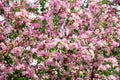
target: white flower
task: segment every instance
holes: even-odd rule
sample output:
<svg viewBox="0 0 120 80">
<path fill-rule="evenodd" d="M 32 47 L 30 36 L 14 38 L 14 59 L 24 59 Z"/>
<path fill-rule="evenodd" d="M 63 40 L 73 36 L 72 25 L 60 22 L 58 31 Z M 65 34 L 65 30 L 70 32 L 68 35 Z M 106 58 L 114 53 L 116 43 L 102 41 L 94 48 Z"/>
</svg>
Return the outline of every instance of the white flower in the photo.
<svg viewBox="0 0 120 80">
<path fill-rule="evenodd" d="M 2 16 L 0 16 L 0 21 L 3 21 L 5 18 Z"/>
<path fill-rule="evenodd" d="M 35 65 L 37 64 L 37 60 L 33 59 L 33 60 L 30 65 L 36 66 Z"/>
<path fill-rule="evenodd" d="M 30 50 L 31 47 L 29 45 L 27 48 L 26 46 L 26 50 Z"/>
<path fill-rule="evenodd" d="M 39 0 L 27 0 L 31 3 L 34 3 L 38 1 Z"/>
<path fill-rule="evenodd" d="M 32 13 L 29 13 L 28 17 L 31 19 L 35 19 L 36 17 L 36 15 Z"/>
<path fill-rule="evenodd" d="M 66 28 L 66 34 L 68 37 L 69 33 L 69 29 Z"/>
</svg>

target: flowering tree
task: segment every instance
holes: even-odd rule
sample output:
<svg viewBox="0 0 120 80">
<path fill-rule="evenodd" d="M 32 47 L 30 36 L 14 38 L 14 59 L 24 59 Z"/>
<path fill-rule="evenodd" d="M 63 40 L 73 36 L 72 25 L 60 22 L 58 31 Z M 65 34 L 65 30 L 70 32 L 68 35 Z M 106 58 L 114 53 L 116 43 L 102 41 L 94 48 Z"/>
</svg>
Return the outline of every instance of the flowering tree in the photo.
<svg viewBox="0 0 120 80">
<path fill-rule="evenodd" d="M 120 12 L 117 9 L 118 4 L 120 3 L 119 0 L 83 0 L 85 1 L 79 0 L 0 0 L 0 80 L 119 80 L 120 72 L 119 73 L 120 63 L 120 26 L 119 21 L 120 19 L 118 13 Z M 112 6 L 115 5 L 115 7 Z"/>
</svg>

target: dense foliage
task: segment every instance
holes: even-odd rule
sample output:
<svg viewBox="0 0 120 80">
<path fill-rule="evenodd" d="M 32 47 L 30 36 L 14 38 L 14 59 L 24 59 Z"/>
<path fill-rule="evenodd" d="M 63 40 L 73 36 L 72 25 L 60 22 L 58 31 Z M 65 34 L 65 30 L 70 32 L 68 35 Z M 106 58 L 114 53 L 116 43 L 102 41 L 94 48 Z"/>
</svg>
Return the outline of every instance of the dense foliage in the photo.
<svg viewBox="0 0 120 80">
<path fill-rule="evenodd" d="M 120 3 L 119 0 L 62 0 L 0 0 L 0 80 L 119 80 L 120 72 L 120 23 L 120 19 L 119 15 L 120 13 L 120 9 L 117 8 Z"/>
</svg>

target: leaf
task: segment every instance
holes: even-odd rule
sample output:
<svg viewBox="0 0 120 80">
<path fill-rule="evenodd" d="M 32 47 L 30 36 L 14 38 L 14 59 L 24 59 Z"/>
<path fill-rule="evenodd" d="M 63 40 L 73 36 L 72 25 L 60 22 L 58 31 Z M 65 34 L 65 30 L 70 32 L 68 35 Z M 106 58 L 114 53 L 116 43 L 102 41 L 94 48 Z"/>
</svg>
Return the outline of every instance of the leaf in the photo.
<svg viewBox="0 0 120 80">
<path fill-rule="evenodd" d="M 5 13 L 4 10 L 5 9 L 0 9 L 0 15 Z"/>
<path fill-rule="evenodd" d="M 84 6 L 84 8 L 88 8 L 89 4 L 87 3 L 85 3 Z"/>
<path fill-rule="evenodd" d="M 66 76 L 66 80 L 70 80 L 72 79 L 68 76 Z"/>
<path fill-rule="evenodd" d="M 84 73 L 80 74 L 79 73 L 80 78 L 85 78 L 86 76 L 86 74 Z"/>
<path fill-rule="evenodd" d="M 50 78 L 42 78 L 42 80 L 53 80 Z"/>
<path fill-rule="evenodd" d="M 54 17 L 53 22 L 56 30 L 57 27 L 58 29 L 58 25 L 60 18 L 58 15 L 59 14 L 54 14 Z"/>
<path fill-rule="evenodd" d="M 110 70 L 108 70 L 103 74 L 108 77 L 110 74 Z"/>
<path fill-rule="evenodd" d="M 111 46 L 111 44 L 112 43 L 108 42 L 108 46 Z"/>
<path fill-rule="evenodd" d="M 17 80 L 26 80 L 26 78 L 24 77 L 18 77 Z"/>
<path fill-rule="evenodd" d="M 76 12 L 73 6 L 71 9 L 72 14 L 73 13 L 75 13 Z"/>
<path fill-rule="evenodd" d="M 40 32 L 43 33 L 45 33 L 46 29 L 45 25 L 44 27 L 40 28 Z"/>
<path fill-rule="evenodd" d="M 38 14 L 38 8 L 34 8 L 30 7 L 27 9 L 30 13 L 31 12 Z"/>
<path fill-rule="evenodd" d="M 4 56 L 4 58 L 8 65 L 9 63 L 9 65 L 13 64 L 13 63 L 12 59 L 6 56 Z"/>
<path fill-rule="evenodd" d="M 110 1 L 108 0 L 102 0 L 102 3 L 105 4 L 110 4 Z"/>
<path fill-rule="evenodd" d="M 34 19 L 30 22 L 32 23 L 36 23 L 37 21 L 38 20 Z"/>
<path fill-rule="evenodd" d="M 38 74 L 37 72 L 38 75 L 46 74 L 46 71 L 44 70 L 38 70 Z"/>
<path fill-rule="evenodd" d="M 42 11 L 46 10 L 45 5 L 47 0 L 42 0 L 40 4 L 41 6 L 41 11 Z"/>
<path fill-rule="evenodd" d="M 22 53 L 22 55 L 25 55 L 26 53 L 30 53 L 30 51 L 26 50 L 25 49 Z"/>
<path fill-rule="evenodd" d="M 103 62 L 103 65 L 108 65 L 106 64 L 112 65 L 112 63 L 110 62 Z"/>
<path fill-rule="evenodd" d="M 57 47 L 53 47 L 55 48 L 51 48 L 49 51 L 52 53 L 57 51 Z"/>
<path fill-rule="evenodd" d="M 19 33 L 17 29 L 13 29 L 15 30 L 13 31 L 11 36 L 9 37 L 11 42 L 19 35 Z"/>
<path fill-rule="evenodd" d="M 27 23 L 23 23 L 21 26 L 23 30 L 24 29 L 28 27 L 26 24 Z"/>
<path fill-rule="evenodd" d="M 26 36 L 23 41 L 24 42 L 26 42 L 30 39 L 28 38 L 30 37 Z"/>
<path fill-rule="evenodd" d="M 9 80 L 11 80 L 12 79 L 14 75 L 12 73 L 8 73 L 7 78 Z"/>
<path fill-rule="evenodd" d="M 61 76 L 60 70 L 57 70 L 57 77 L 60 78 Z"/>
<path fill-rule="evenodd" d="M 79 31 L 75 29 L 73 31 L 75 35 L 79 35 Z"/>
<path fill-rule="evenodd" d="M 106 59 L 107 58 L 109 57 L 106 50 L 103 51 L 103 55 Z"/>
<path fill-rule="evenodd" d="M 115 48 L 112 54 L 114 56 L 118 56 L 120 52 L 120 48 Z"/>
<path fill-rule="evenodd" d="M 70 19 L 69 21 L 69 17 L 66 18 L 66 23 L 69 23 Z"/>
<path fill-rule="evenodd" d="M 72 3 L 76 3 L 76 0 L 73 0 Z"/>
<path fill-rule="evenodd" d="M 69 70 L 68 66 L 64 65 L 63 66 L 64 70 L 67 71 Z"/>
<path fill-rule="evenodd" d="M 37 54 L 35 53 L 32 55 L 33 59 L 38 59 Z"/>
<path fill-rule="evenodd" d="M 63 53 L 67 52 L 66 51 L 66 48 L 65 47 L 60 51 Z"/>
<path fill-rule="evenodd" d="M 56 67 L 51 65 L 47 67 L 51 68 L 49 69 L 54 69 Z"/>
<path fill-rule="evenodd" d="M 42 23 L 43 26 L 46 26 L 47 22 L 46 20 L 43 20 Z"/>
<path fill-rule="evenodd" d="M 84 28 L 85 31 L 87 31 L 89 27 L 89 25 L 86 25 Z"/>
<path fill-rule="evenodd" d="M 20 8 L 17 8 L 13 9 L 13 11 L 14 13 L 19 12 L 20 12 Z"/>
<path fill-rule="evenodd" d="M 86 63 L 88 62 L 83 61 L 82 64 L 85 66 L 89 65 Z"/>
<path fill-rule="evenodd" d="M 71 52 L 69 53 L 75 54 L 76 52 L 74 49 L 69 51 Z"/>
<path fill-rule="evenodd" d="M 39 58 L 38 59 L 38 63 L 44 62 L 46 59 L 43 57 Z"/>
</svg>

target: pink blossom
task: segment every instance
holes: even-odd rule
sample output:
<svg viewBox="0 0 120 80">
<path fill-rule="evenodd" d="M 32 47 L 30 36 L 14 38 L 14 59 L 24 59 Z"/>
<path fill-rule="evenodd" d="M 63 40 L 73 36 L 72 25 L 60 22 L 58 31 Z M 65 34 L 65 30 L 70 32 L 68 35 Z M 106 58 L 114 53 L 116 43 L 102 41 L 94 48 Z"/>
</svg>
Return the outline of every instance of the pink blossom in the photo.
<svg viewBox="0 0 120 80">
<path fill-rule="evenodd" d="M 108 79 L 111 80 L 117 80 L 117 79 L 114 75 L 110 75 Z"/>
<path fill-rule="evenodd" d="M 17 55 L 17 56 L 21 56 L 23 49 L 23 47 L 16 47 L 12 49 L 11 52 Z"/>
</svg>

